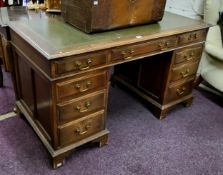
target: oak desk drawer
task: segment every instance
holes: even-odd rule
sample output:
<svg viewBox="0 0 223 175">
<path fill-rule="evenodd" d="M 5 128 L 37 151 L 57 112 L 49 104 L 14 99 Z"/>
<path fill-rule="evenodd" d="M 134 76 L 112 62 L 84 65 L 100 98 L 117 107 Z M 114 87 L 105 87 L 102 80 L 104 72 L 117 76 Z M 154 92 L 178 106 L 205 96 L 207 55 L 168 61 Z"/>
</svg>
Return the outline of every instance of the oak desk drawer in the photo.
<svg viewBox="0 0 223 175">
<path fill-rule="evenodd" d="M 104 111 L 99 111 L 101 112 L 95 113 L 93 114 L 66 124 L 61 126 L 58 128 L 60 145 L 63 146 L 67 145 L 70 143 L 79 141 L 92 135 L 103 130 L 105 126 Z"/>
<path fill-rule="evenodd" d="M 68 103 L 58 104 L 58 114 L 59 122 L 63 122 L 80 118 L 81 117 L 93 112 L 98 111 L 105 108 L 106 98 L 106 92 L 102 91 L 101 92 L 97 92 L 74 100 Z"/>
<path fill-rule="evenodd" d="M 94 73 L 92 73 L 88 75 L 73 79 L 64 82 L 58 83 L 56 84 L 57 100 L 59 101 L 71 96 L 78 96 L 98 90 L 105 88 L 107 84 L 107 71 L 103 71 L 101 72 L 93 74 Z"/>
<path fill-rule="evenodd" d="M 203 48 L 203 45 L 197 45 L 199 46 L 195 46 L 182 49 L 178 50 L 175 55 L 174 64 L 177 64 L 189 61 L 195 61 L 200 59 L 201 57 L 202 52 Z"/>
<path fill-rule="evenodd" d="M 132 59 L 133 58 L 137 56 L 143 56 L 150 53 L 157 51 L 163 51 L 176 47 L 177 43 L 177 37 L 173 36 L 171 37 L 155 40 L 150 42 L 137 44 L 124 47 L 117 48 L 112 50 L 111 59 L 112 62 Z"/>
<path fill-rule="evenodd" d="M 194 42 L 204 41 L 205 40 L 207 31 L 205 30 L 199 30 L 197 31 L 188 33 L 180 35 L 179 38 L 179 43 L 180 45 L 184 44 L 188 44 Z"/>
<path fill-rule="evenodd" d="M 106 64 L 107 60 L 107 52 L 100 52 L 96 53 L 92 53 L 86 54 L 82 56 L 70 57 L 65 59 L 61 61 L 55 61 L 55 71 L 56 75 L 58 75 L 73 72 L 80 72 L 86 70 L 93 69 L 91 68 L 99 67 Z"/>
<path fill-rule="evenodd" d="M 170 86 L 168 88 L 166 97 L 165 101 L 167 102 L 171 102 L 172 101 L 177 100 L 185 96 L 190 94 L 192 92 L 193 84 L 193 79 L 189 80 L 191 81 L 185 82 L 181 84 Z"/>
<path fill-rule="evenodd" d="M 193 62 L 185 64 L 184 65 L 172 68 L 171 72 L 171 76 L 170 81 L 175 81 L 191 76 L 195 74 L 196 74 L 199 62 L 197 61 L 198 62 Z"/>
</svg>

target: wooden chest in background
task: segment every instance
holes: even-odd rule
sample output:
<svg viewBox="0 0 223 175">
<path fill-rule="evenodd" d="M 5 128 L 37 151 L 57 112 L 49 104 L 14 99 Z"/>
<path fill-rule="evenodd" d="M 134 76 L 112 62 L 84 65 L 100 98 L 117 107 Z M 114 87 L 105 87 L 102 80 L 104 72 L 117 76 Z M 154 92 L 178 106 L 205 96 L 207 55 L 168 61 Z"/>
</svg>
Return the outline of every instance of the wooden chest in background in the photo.
<svg viewBox="0 0 223 175">
<path fill-rule="evenodd" d="M 107 0 L 62 0 L 61 3 L 61 10 L 65 21 L 69 23 L 83 31 L 88 33 L 100 31 L 104 31 L 112 29 L 125 27 L 143 24 L 159 21 L 162 19 L 166 2 L 166 0 Z"/>
<path fill-rule="evenodd" d="M 61 0 L 45 0 L 46 8 L 47 8 L 47 12 L 61 12 Z"/>
</svg>

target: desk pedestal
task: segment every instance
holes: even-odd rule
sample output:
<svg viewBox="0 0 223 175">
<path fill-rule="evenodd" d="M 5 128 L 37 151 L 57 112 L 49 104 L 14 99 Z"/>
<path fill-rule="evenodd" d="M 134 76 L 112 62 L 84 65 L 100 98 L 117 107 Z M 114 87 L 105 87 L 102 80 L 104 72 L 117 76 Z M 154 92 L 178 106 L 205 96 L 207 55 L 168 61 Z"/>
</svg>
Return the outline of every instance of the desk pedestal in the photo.
<svg viewBox="0 0 223 175">
<path fill-rule="evenodd" d="M 153 114 L 159 119 L 165 118 L 167 112 L 175 105 L 181 103 L 185 104 L 185 106 L 190 106 L 193 100 L 192 93 L 193 84 L 195 79 L 198 66 L 202 51 L 202 45 L 198 44 L 198 45 L 191 47 L 187 47 L 173 51 L 161 54 L 146 58 L 142 60 L 131 62 L 124 64 L 116 66 L 115 69 L 113 79 L 112 77 L 113 84 L 117 84 L 121 85 L 140 96 L 146 103 Z M 182 61 L 178 62 L 180 55 L 186 55 L 189 54 L 191 58 L 186 58 Z"/>
</svg>

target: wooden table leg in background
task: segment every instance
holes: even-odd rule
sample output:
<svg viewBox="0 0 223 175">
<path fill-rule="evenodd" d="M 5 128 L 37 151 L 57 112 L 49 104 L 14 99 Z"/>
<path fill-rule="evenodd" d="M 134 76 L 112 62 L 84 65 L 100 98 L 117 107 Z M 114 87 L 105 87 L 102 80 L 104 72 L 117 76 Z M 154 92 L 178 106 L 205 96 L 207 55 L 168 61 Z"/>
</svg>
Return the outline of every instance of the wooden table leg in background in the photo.
<svg viewBox="0 0 223 175">
<path fill-rule="evenodd" d="M 3 87 L 3 74 L 1 64 L 0 67 L 0 87 Z"/>
</svg>

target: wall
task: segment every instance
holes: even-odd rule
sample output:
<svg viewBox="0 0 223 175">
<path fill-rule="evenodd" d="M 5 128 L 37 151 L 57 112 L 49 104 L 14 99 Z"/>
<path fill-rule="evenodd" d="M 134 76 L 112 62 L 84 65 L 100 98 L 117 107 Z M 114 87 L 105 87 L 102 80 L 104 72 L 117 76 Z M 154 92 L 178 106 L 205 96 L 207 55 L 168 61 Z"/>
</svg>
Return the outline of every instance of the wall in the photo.
<svg viewBox="0 0 223 175">
<path fill-rule="evenodd" d="M 175 13 L 192 18 L 199 19 L 203 18 L 202 17 L 203 12 L 203 8 L 204 0 L 167 0 L 166 9 L 164 10 L 169 11 Z"/>
</svg>

